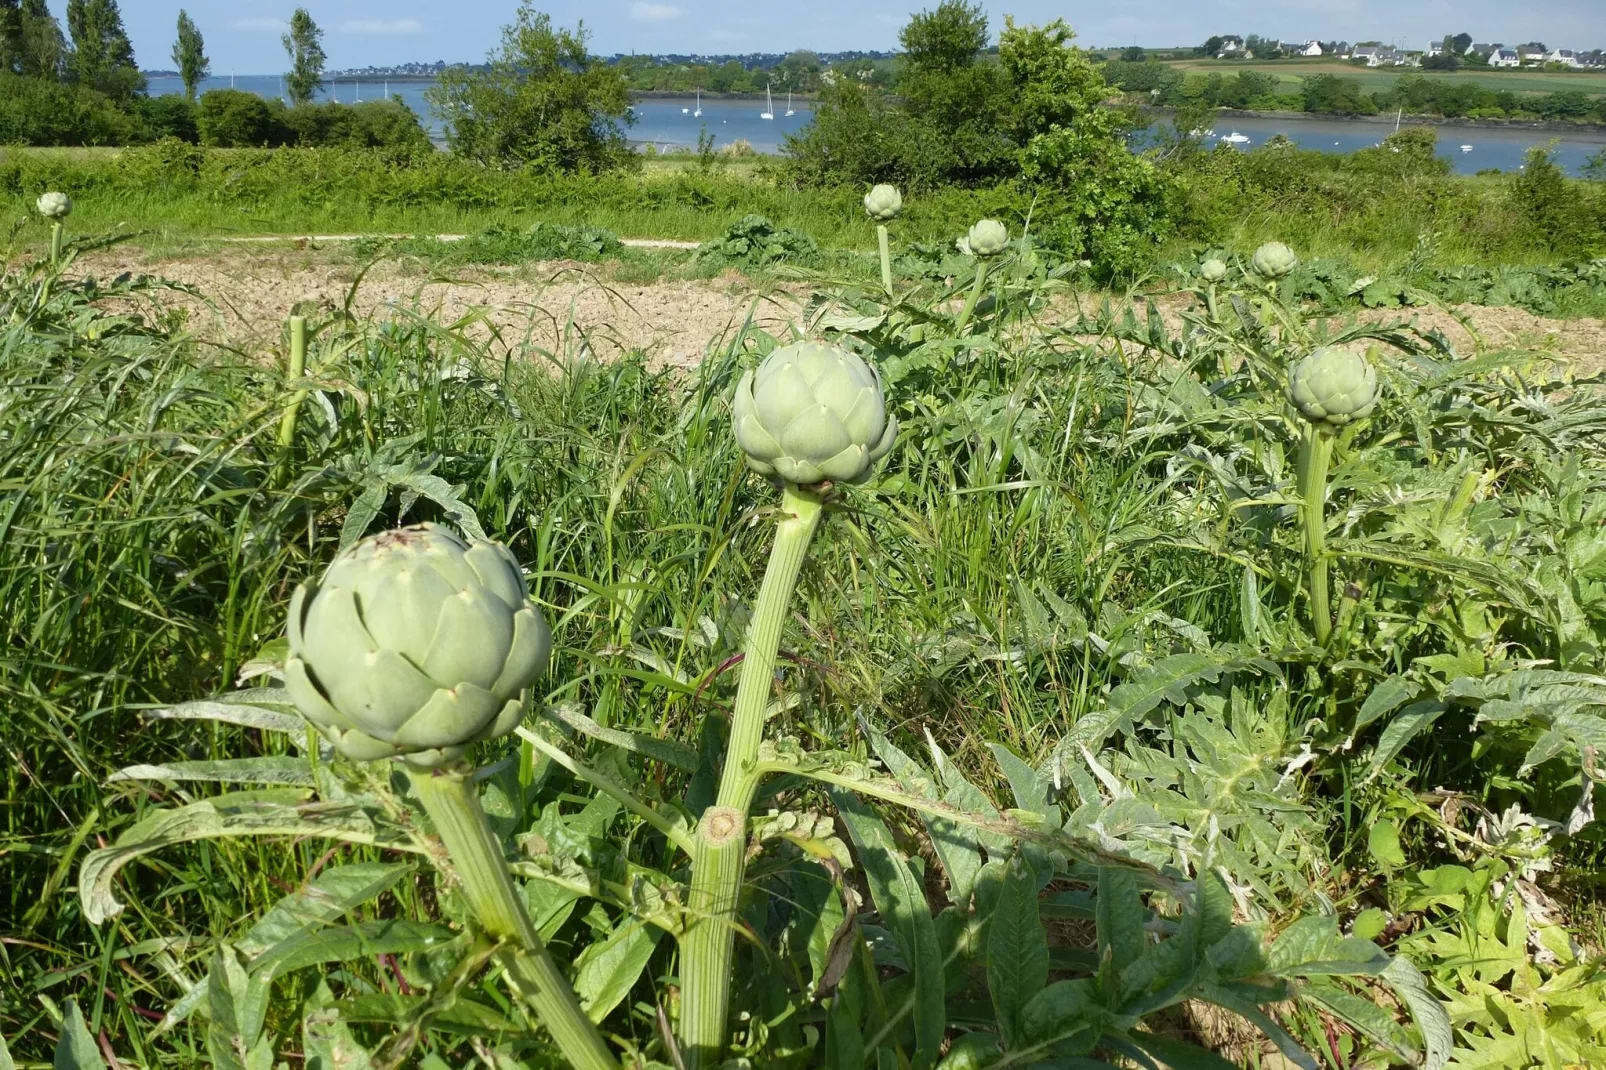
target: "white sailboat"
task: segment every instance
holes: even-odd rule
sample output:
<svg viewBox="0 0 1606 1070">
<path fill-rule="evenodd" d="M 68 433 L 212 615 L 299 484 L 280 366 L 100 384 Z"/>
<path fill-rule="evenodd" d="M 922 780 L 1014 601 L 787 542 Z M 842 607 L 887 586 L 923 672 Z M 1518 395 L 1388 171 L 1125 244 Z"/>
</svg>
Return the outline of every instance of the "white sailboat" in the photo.
<svg viewBox="0 0 1606 1070">
<path fill-rule="evenodd" d="M 773 105 L 769 87 L 767 84 L 766 89 L 766 108 L 760 115 L 761 120 L 773 120 L 774 116 L 773 111 Z"/>
<path fill-rule="evenodd" d="M 787 101 L 787 107 L 785 113 L 785 115 L 789 117 L 795 114 L 792 104 L 791 98 L 792 94 L 788 90 Z"/>
<path fill-rule="evenodd" d="M 682 114 L 689 114 L 691 110 L 687 107 L 682 107 Z"/>
<path fill-rule="evenodd" d="M 1472 144 L 1463 144 L 1459 146 L 1461 153 L 1469 153 L 1473 151 L 1474 147 Z"/>
<path fill-rule="evenodd" d="M 700 86 L 697 90 L 696 105 L 693 117 L 700 117 L 703 113 L 700 103 Z"/>
<path fill-rule="evenodd" d="M 1251 139 L 1235 130 L 1221 140 L 1227 143 L 1236 145 L 1239 144 L 1248 144 Z"/>
</svg>

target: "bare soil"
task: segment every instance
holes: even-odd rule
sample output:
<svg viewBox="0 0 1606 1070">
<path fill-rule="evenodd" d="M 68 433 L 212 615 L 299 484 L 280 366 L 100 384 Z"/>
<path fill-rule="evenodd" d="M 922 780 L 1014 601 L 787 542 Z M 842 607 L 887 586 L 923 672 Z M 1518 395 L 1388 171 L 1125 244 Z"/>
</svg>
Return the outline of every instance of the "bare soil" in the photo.
<svg viewBox="0 0 1606 1070">
<path fill-rule="evenodd" d="M 692 366 L 747 323 L 782 338 L 806 326 L 808 298 L 802 288 L 758 282 L 731 272 L 712 280 L 627 283 L 610 278 L 607 267 L 560 261 L 507 268 L 464 268 L 428 274 L 415 267 L 380 262 L 358 278 L 358 267 L 348 259 L 319 249 L 231 249 L 151 263 L 127 247 L 78 261 L 81 268 L 104 279 L 126 271 L 156 275 L 194 288 L 204 297 L 175 291 L 159 295 L 160 304 L 185 316 L 195 333 L 248 350 L 278 346 L 285 318 L 293 312 L 318 317 L 349 306 L 356 315 L 428 317 L 438 322 L 462 324 L 472 332 L 559 353 L 578 336 L 599 356 L 643 350 L 659 365 Z M 1451 309 L 1365 310 L 1360 318 L 1375 322 L 1411 320 L 1424 329 L 1439 329 L 1461 353 L 1510 349 L 1549 353 L 1587 373 L 1606 369 L 1606 321 L 1595 319 L 1557 320 L 1513 308 L 1462 306 Z M 1168 296 L 1158 302 L 1163 319 L 1175 329 L 1188 299 Z M 1068 320 L 1076 314 L 1071 302 L 1060 313 Z"/>
</svg>

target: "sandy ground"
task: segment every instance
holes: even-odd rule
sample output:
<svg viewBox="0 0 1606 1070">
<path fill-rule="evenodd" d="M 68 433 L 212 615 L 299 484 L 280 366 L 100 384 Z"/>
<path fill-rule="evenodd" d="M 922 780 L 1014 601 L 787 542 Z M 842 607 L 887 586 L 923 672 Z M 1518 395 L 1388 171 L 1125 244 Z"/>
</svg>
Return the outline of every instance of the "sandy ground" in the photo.
<svg viewBox="0 0 1606 1070">
<path fill-rule="evenodd" d="M 660 364 L 684 366 L 697 363 L 710 348 L 728 340 L 749 318 L 756 327 L 782 337 L 805 325 L 807 294 L 800 288 L 760 286 L 734 273 L 713 280 L 618 283 L 593 265 L 557 262 L 502 269 L 466 268 L 430 275 L 415 267 L 380 262 L 357 282 L 353 263 L 326 250 L 259 248 L 244 256 L 238 249 L 152 263 L 126 247 L 79 261 L 79 268 L 105 279 L 126 271 L 152 274 L 195 288 L 204 298 L 172 291 L 159 295 L 162 306 L 183 311 L 193 331 L 247 349 L 278 346 L 285 318 L 293 311 L 316 318 L 350 305 L 358 315 L 425 316 L 442 323 L 460 322 L 482 337 L 496 331 L 506 342 L 524 341 L 554 353 L 581 335 L 598 355 L 642 348 Z M 1362 318 L 1377 321 L 1412 319 L 1422 328 L 1441 330 L 1461 353 L 1475 350 L 1472 327 L 1485 350 L 1515 349 L 1548 352 L 1592 371 L 1606 368 L 1606 321 L 1548 319 L 1519 309 L 1461 306 L 1451 313 L 1435 308 L 1366 311 Z M 1178 326 L 1187 298 L 1164 298 L 1158 303 L 1169 328 Z M 1075 316 L 1069 304 L 1047 322 Z"/>
</svg>

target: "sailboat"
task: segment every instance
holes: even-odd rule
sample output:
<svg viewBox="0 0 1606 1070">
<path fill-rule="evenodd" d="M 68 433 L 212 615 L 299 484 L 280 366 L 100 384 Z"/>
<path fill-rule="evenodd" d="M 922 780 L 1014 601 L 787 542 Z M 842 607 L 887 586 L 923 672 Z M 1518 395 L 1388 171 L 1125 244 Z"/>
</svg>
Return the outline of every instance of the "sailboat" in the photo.
<svg viewBox="0 0 1606 1070">
<path fill-rule="evenodd" d="M 767 102 L 765 111 L 760 114 L 760 118 L 764 120 L 773 120 L 774 116 L 773 111 L 773 105 L 769 87 L 767 84 L 766 91 L 766 98 Z"/>
<path fill-rule="evenodd" d="M 682 114 L 690 114 L 690 108 L 684 107 L 682 109 Z"/>
<path fill-rule="evenodd" d="M 788 90 L 787 108 L 784 114 L 789 117 L 794 115 L 796 113 L 792 107 L 791 98 L 792 94 Z"/>
<path fill-rule="evenodd" d="M 692 117 L 701 117 L 702 113 L 700 102 L 700 86 L 697 90 L 696 107 Z"/>
</svg>

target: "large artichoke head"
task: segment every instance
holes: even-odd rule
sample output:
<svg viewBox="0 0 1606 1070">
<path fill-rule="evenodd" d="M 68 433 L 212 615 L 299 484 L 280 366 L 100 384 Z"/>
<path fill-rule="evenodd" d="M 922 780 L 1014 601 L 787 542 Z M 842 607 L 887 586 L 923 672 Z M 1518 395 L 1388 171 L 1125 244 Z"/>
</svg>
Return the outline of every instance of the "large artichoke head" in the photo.
<svg viewBox="0 0 1606 1070">
<path fill-rule="evenodd" d="M 1226 264 L 1218 258 L 1211 258 L 1204 261 L 1200 270 L 1200 274 L 1204 281 L 1211 283 L 1216 283 L 1225 279 L 1227 272 Z"/>
<path fill-rule="evenodd" d="M 340 752 L 357 761 L 401 758 L 424 768 L 458 761 L 471 743 L 507 734 L 521 721 L 525 689 L 545 669 L 552 645 L 546 621 L 530 599 L 520 567 L 507 548 L 489 541 L 468 541 L 444 527 L 426 523 L 370 536 L 336 557 L 319 583 L 302 585 L 292 599 L 288 629 L 290 650 L 284 671 L 288 690 L 298 708 Z"/>
<path fill-rule="evenodd" d="M 1274 280 L 1285 277 L 1291 273 L 1298 264 L 1298 258 L 1289 247 L 1280 242 L 1269 242 L 1259 247 L 1252 257 L 1251 266 L 1255 273 L 1267 279 Z"/>
<path fill-rule="evenodd" d="M 982 219 L 970 227 L 964 241 L 964 246 L 972 255 L 984 259 L 999 255 L 1008 247 L 1008 229 L 1002 222 L 991 219 Z"/>
<path fill-rule="evenodd" d="M 36 202 L 36 207 L 40 214 L 51 220 L 58 221 L 66 218 L 72 210 L 72 201 L 67 194 L 59 192 L 46 192 L 39 197 Z"/>
<path fill-rule="evenodd" d="M 889 222 L 898 216 L 902 207 L 902 198 L 900 193 L 895 187 L 888 184 L 877 184 L 864 197 L 864 206 L 871 219 L 879 223 Z"/>
<path fill-rule="evenodd" d="M 887 414 L 879 374 L 855 353 L 840 347 L 816 342 L 799 342 L 774 350 L 755 371 L 746 372 L 738 385 L 734 407 L 735 434 L 751 468 L 761 474 L 804 487 L 825 482 L 857 483 L 863 481 L 892 446 L 897 430 L 896 418 Z"/>
<path fill-rule="evenodd" d="M 1367 416 L 1375 407 L 1380 396 L 1376 368 L 1361 354 L 1345 349 L 1327 347 L 1313 351 L 1295 366 L 1290 377 L 1289 397 L 1301 414 L 1314 423 L 1341 425 Z"/>
</svg>

